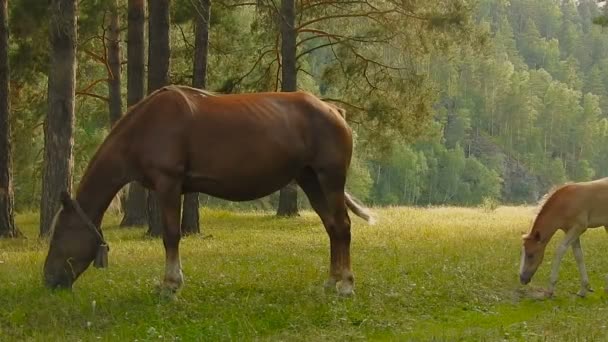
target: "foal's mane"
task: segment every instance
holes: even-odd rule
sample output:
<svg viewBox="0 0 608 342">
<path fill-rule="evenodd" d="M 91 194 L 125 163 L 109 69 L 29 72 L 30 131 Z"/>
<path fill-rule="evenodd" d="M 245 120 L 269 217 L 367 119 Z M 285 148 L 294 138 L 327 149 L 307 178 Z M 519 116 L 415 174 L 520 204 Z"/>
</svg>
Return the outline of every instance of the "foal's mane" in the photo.
<svg viewBox="0 0 608 342">
<path fill-rule="evenodd" d="M 557 194 L 561 190 L 573 183 L 568 182 L 567 183 L 557 186 L 552 187 L 542 198 L 538 201 L 536 210 L 537 214 L 534 220 L 534 223 L 531 231 L 535 231 L 538 222 L 545 217 L 547 213 L 553 205 L 557 200 L 559 196 Z"/>
<path fill-rule="evenodd" d="M 537 203 L 537 208 L 536 212 L 537 212 L 539 216 L 541 213 L 545 211 L 545 208 L 551 206 L 551 203 L 554 202 L 555 194 L 560 190 L 571 184 L 572 184 L 572 182 L 568 182 L 566 183 L 561 185 L 555 186 L 552 187 L 546 194 L 541 197 Z"/>
</svg>

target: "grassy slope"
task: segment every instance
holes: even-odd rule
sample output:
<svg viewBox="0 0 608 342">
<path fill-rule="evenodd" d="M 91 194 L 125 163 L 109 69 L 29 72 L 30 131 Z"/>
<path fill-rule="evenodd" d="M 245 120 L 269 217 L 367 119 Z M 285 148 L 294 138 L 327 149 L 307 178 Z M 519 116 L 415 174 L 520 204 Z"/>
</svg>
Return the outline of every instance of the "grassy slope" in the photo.
<svg viewBox="0 0 608 342">
<path fill-rule="evenodd" d="M 308 212 L 295 219 L 276 219 L 270 214 L 255 213 L 241 214 L 218 211 L 203 211 L 204 236 L 184 238 L 181 247 L 186 284 L 176 301 L 162 300 L 154 290 L 164 268 L 164 254 L 161 241 L 143 238 L 143 229 L 118 229 L 117 218 L 107 217 L 104 228 L 111 247 L 109 270 L 90 269 L 79 279 L 72 293 L 46 291 L 41 285 L 41 268 L 47 246 L 36 239 L 36 215 L 19 215 L 18 223 L 29 239 L 0 242 L 0 340 L 233 340 L 334 340 L 338 339 L 409 340 L 557 340 L 606 339 L 607 296 L 602 292 L 604 275 L 608 270 L 604 252 L 608 237 L 603 231 L 590 231 L 583 236 L 582 241 L 592 284 L 597 291 L 585 299 L 575 298 L 579 277 L 570 251 L 564 259 L 555 299 L 541 301 L 532 298 L 533 289 L 546 286 L 550 259 L 557 241 L 552 241 L 544 263 L 532 284 L 525 288 L 517 283 L 521 233 L 528 230 L 533 213 L 531 208 L 500 208 L 491 214 L 478 209 L 448 208 L 423 209 L 392 208 L 379 210 L 380 223 L 370 227 L 357 218 L 353 218 L 353 265 L 356 281 L 356 296 L 346 300 L 321 289 L 328 267 L 328 239 L 317 217 Z"/>
</svg>

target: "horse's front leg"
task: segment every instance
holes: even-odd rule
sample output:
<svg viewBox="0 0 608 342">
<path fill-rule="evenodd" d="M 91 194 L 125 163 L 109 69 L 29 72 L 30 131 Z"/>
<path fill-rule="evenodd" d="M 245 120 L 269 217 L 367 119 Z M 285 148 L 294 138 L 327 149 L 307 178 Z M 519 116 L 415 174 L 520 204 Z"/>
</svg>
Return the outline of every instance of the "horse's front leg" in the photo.
<svg viewBox="0 0 608 342">
<path fill-rule="evenodd" d="M 179 244 L 181 237 L 180 222 L 181 200 L 181 184 L 168 180 L 159 187 L 158 195 L 162 213 L 163 221 L 163 241 L 166 259 L 165 272 L 163 283 L 163 288 L 172 292 L 176 292 L 183 284 L 184 280 L 181 267 L 181 262 L 179 252 Z"/>
<path fill-rule="evenodd" d="M 578 268 L 581 279 L 581 288 L 577 294 L 577 295 L 581 297 L 585 297 L 588 292 L 593 292 L 592 288 L 590 287 L 588 275 L 586 269 L 583 258 L 583 254 L 580 241 L 580 236 L 572 244 L 572 248 L 573 252 Z"/>
<path fill-rule="evenodd" d="M 560 243 L 557 248 L 555 256 L 552 265 L 548 295 L 553 296 L 558 279 L 559 268 L 561 261 L 568 249 L 576 239 L 580 236 L 581 232 L 576 228 L 578 227 L 574 227 L 567 231 L 566 235 Z"/>
</svg>

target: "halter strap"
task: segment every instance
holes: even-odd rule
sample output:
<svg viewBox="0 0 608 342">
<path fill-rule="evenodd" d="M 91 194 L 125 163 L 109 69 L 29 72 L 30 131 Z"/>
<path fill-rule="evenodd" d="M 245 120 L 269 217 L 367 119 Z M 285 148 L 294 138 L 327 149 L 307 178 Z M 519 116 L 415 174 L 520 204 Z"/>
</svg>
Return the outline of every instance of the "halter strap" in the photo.
<svg viewBox="0 0 608 342">
<path fill-rule="evenodd" d="M 100 245 L 108 245 L 105 240 L 102 234 L 92 222 L 89 218 L 84 212 L 77 201 L 75 199 L 72 201 L 75 209 L 79 217 L 84 221 L 85 225 L 89 228 L 96 234 L 99 239 L 101 243 Z"/>
</svg>

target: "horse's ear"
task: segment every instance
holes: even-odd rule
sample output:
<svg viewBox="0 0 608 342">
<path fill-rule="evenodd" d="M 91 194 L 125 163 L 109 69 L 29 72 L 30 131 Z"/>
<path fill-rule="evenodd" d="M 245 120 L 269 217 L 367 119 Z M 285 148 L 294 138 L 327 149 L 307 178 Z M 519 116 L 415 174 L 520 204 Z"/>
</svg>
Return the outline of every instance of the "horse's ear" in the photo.
<svg viewBox="0 0 608 342">
<path fill-rule="evenodd" d="M 541 237 L 540 232 L 536 231 L 535 231 L 528 234 L 523 234 L 522 237 L 523 240 L 532 240 L 536 242 L 540 242 L 541 241 Z"/>
<path fill-rule="evenodd" d="M 71 198 L 69 194 L 65 191 L 62 191 L 60 194 L 60 200 L 64 208 L 69 208 L 73 207 L 73 203 Z"/>
</svg>

